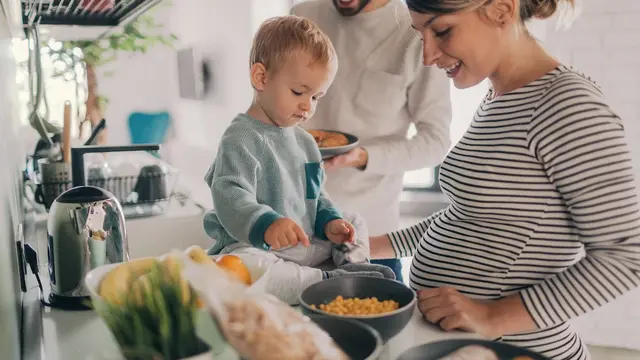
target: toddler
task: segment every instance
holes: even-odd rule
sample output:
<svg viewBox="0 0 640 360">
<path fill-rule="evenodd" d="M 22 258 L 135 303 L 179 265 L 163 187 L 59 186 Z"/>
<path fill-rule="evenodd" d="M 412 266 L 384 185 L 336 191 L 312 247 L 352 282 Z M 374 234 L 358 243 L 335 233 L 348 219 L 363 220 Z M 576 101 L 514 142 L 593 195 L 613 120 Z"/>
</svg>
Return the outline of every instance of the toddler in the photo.
<svg viewBox="0 0 640 360">
<path fill-rule="evenodd" d="M 236 116 L 221 138 L 216 158 L 205 178 L 212 192 L 214 209 L 205 213 L 204 224 L 207 234 L 216 240 L 215 245 L 209 250 L 210 254 L 240 254 L 259 257 L 271 265 L 267 291 L 290 303 L 296 303 L 299 292 L 309 284 L 328 278 L 354 273 L 362 275 L 394 278 L 393 272 L 384 266 L 369 263 L 368 234 L 363 220 L 355 214 L 341 214 L 323 190 L 324 174 L 321 155 L 313 137 L 298 125 L 311 117 L 320 98 L 326 93 L 334 78 L 338 65 L 335 51 L 328 37 L 311 21 L 293 14 L 267 20 L 261 25 L 254 39 L 250 59 L 250 79 L 254 92 L 253 102 L 246 112 Z M 324 271 L 314 268 L 331 258 L 336 270 Z"/>
</svg>

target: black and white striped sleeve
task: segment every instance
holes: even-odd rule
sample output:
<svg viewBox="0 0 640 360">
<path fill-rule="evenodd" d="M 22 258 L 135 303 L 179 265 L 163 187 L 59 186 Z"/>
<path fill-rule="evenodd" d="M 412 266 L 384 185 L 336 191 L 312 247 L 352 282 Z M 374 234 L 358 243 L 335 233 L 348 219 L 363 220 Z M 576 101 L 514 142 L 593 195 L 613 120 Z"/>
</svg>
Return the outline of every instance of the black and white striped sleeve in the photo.
<svg viewBox="0 0 640 360">
<path fill-rule="evenodd" d="M 424 220 L 408 228 L 394 232 L 388 234 L 396 258 L 411 257 L 413 256 L 418 245 L 423 236 L 427 231 L 432 221 L 433 221 L 443 214 L 446 209 L 443 209 L 431 215 Z"/>
<path fill-rule="evenodd" d="M 528 132 L 528 145 L 531 152 L 544 166 L 544 170 L 561 195 L 569 210 L 575 233 L 583 244 L 586 256 L 570 268 L 522 291 L 521 296 L 527 309 L 539 327 L 548 327 L 578 316 L 609 302 L 628 291 L 640 285 L 640 210 L 630 152 L 625 139 L 624 128 L 621 121 L 605 103 L 598 89 L 586 79 L 576 73 L 568 73 L 556 78 L 538 104 Z"/>
</svg>

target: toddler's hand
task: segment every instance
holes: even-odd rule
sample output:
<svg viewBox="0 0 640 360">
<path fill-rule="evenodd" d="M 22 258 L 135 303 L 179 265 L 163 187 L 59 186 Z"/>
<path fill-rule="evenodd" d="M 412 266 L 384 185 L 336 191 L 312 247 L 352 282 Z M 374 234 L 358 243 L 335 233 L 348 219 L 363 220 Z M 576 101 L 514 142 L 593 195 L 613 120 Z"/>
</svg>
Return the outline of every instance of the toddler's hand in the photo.
<svg viewBox="0 0 640 360">
<path fill-rule="evenodd" d="M 336 219 L 329 222 L 325 225 L 325 234 L 328 239 L 332 242 L 336 244 L 342 244 L 346 242 L 354 242 L 355 238 L 355 230 L 352 224 L 347 221 L 343 219 Z"/>
<path fill-rule="evenodd" d="M 288 218 L 282 218 L 273 222 L 267 229 L 264 236 L 264 241 L 275 250 L 290 246 L 295 246 L 299 243 L 302 243 L 305 247 L 310 245 L 309 239 L 300 226 L 292 220 Z"/>
</svg>

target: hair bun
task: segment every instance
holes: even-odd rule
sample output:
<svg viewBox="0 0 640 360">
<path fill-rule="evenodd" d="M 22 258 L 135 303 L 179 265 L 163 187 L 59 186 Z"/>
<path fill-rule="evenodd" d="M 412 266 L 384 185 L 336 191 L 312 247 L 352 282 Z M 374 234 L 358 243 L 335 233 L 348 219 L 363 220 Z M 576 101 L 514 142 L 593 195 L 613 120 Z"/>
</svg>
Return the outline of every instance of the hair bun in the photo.
<svg viewBox="0 0 640 360">
<path fill-rule="evenodd" d="M 533 17 L 540 19 L 545 19 L 550 17 L 556 12 L 558 4 L 558 0 L 539 0 L 533 1 L 537 5 L 534 11 Z"/>
<path fill-rule="evenodd" d="M 573 7 L 576 0 L 521 0 L 521 9 L 520 14 L 523 21 L 526 21 L 532 18 L 542 19 L 546 19 L 554 15 L 558 8 L 558 4 L 561 2 L 564 2 Z"/>
</svg>

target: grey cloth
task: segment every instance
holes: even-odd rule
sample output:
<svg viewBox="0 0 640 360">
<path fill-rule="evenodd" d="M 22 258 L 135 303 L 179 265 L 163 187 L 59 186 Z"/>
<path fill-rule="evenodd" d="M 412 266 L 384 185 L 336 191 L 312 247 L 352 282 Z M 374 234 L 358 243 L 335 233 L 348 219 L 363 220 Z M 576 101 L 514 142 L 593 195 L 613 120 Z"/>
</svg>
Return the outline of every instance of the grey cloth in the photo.
<svg viewBox="0 0 640 360">
<path fill-rule="evenodd" d="M 363 241 L 357 241 L 353 243 L 347 243 L 340 245 L 333 245 L 332 254 L 332 258 L 336 267 L 338 267 L 348 263 L 365 263 L 369 262 L 369 254 L 368 243 L 363 244 Z"/>
<path fill-rule="evenodd" d="M 385 278 L 395 280 L 395 274 L 392 269 L 384 265 L 365 263 L 348 263 L 334 270 L 328 271 L 323 271 L 323 279 L 327 279 L 344 276 L 367 276 Z"/>
<path fill-rule="evenodd" d="M 351 272 L 341 269 L 336 269 L 331 271 L 323 271 L 323 280 L 339 277 L 346 276 L 362 276 L 382 278 L 385 277 L 381 273 L 373 271 L 365 271 Z"/>
<path fill-rule="evenodd" d="M 339 267 L 347 263 L 368 263 L 370 255 L 368 233 L 366 224 L 362 217 L 355 213 L 344 212 L 343 218 L 352 224 L 355 229 L 356 235 L 354 243 L 350 244 L 337 245 L 327 240 L 321 239 L 314 236 L 310 238 L 311 246 L 305 247 L 302 245 L 279 250 L 269 250 L 275 255 L 284 260 L 293 262 L 299 265 L 305 266 L 316 267 L 329 259 L 333 259 L 334 265 Z M 226 252 L 226 249 L 221 252 Z"/>
</svg>

